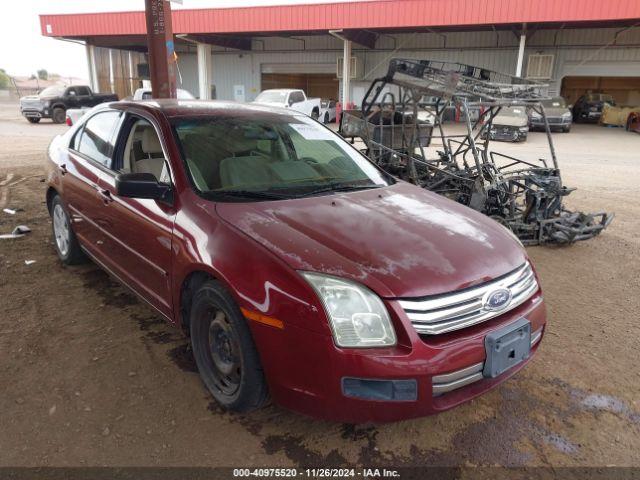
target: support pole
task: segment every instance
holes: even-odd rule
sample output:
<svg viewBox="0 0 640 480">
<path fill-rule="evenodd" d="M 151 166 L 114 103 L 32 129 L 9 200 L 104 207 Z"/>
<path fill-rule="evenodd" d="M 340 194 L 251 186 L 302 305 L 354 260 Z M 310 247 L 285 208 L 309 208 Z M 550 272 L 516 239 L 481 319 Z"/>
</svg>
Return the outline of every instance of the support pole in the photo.
<svg viewBox="0 0 640 480">
<path fill-rule="evenodd" d="M 132 53 L 130 50 L 128 53 L 128 61 L 129 79 L 130 95 L 134 95 L 136 89 L 134 83 L 134 77 L 133 64 Z"/>
<path fill-rule="evenodd" d="M 115 86 L 114 66 L 113 55 L 113 50 L 109 48 L 109 74 L 110 92 L 112 93 L 116 93 Z"/>
<path fill-rule="evenodd" d="M 343 60 L 342 83 L 342 107 L 345 111 L 350 100 L 350 88 L 351 66 L 351 53 L 352 41 L 344 39 L 343 42 Z"/>
<path fill-rule="evenodd" d="M 91 89 L 95 92 L 99 92 L 99 85 L 97 73 L 97 69 L 95 53 L 95 46 L 87 43 L 85 45 L 87 57 L 89 80 Z"/>
<path fill-rule="evenodd" d="M 526 39 L 526 34 L 523 32 L 520 36 L 517 64 L 516 71 L 516 77 L 522 77 L 522 70 L 524 53 L 525 49 Z"/>
<path fill-rule="evenodd" d="M 149 57 L 149 66 L 153 98 L 176 98 L 176 62 L 174 52 L 174 44 L 171 19 L 171 8 L 169 2 L 165 0 L 145 0 L 145 12 L 147 32 L 147 42 Z"/>
<path fill-rule="evenodd" d="M 197 68 L 198 74 L 199 98 L 203 100 L 211 100 L 211 70 L 212 64 L 211 45 L 202 43 L 197 43 Z"/>
</svg>

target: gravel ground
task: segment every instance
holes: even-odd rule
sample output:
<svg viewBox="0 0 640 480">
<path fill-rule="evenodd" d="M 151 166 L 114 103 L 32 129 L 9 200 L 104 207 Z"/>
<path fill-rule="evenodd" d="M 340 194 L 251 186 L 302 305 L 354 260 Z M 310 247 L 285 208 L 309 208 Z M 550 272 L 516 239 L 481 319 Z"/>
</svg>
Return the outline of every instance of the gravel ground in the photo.
<svg viewBox="0 0 640 480">
<path fill-rule="evenodd" d="M 2 426 L 0 433 L 0 466 L 274 466 L 387 465 L 640 466 L 640 371 L 635 361 L 639 350 L 640 254 L 640 136 L 615 129 L 578 125 L 568 134 L 554 134 L 565 182 L 579 188 L 566 203 L 579 209 L 616 211 L 617 216 L 609 230 L 596 239 L 564 248 L 533 247 L 528 250 L 541 276 L 549 313 L 548 332 L 535 360 L 517 376 L 485 396 L 438 416 L 391 424 L 356 426 L 315 421 L 272 405 L 249 415 L 231 415 L 218 408 L 201 384 L 184 338 L 92 264 L 65 269 L 56 259 L 50 236 L 50 224 L 43 200 L 42 166 L 50 137 L 67 129 L 46 121 L 34 126 L 19 117 L 15 104 L 0 104 L 0 184 L 11 174 L 10 186 L 0 187 L 0 207 L 20 209 L 15 216 L 0 212 L 0 233 L 10 232 L 17 223 L 30 226 L 34 233 L 17 240 L 0 240 L 0 371 Z M 532 133 L 527 143 L 504 147 L 538 156 L 544 144 L 544 134 Z"/>
</svg>

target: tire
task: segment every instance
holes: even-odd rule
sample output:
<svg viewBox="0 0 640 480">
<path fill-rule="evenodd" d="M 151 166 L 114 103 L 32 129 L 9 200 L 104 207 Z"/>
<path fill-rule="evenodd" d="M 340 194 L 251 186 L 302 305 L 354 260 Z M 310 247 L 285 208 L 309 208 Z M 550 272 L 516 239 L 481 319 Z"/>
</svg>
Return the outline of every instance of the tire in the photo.
<svg viewBox="0 0 640 480">
<path fill-rule="evenodd" d="M 261 364 L 247 323 L 233 299 L 223 286 L 216 281 L 211 280 L 204 283 L 194 295 L 191 308 L 190 321 L 191 343 L 198 370 L 205 385 L 215 399 L 222 407 L 235 412 L 248 412 L 264 406 L 268 399 L 268 391 Z"/>
<path fill-rule="evenodd" d="M 564 127 L 563 130 L 564 133 L 569 133 L 571 130 L 571 126 L 566 126 L 568 127 Z"/>
<path fill-rule="evenodd" d="M 74 265 L 86 262 L 86 257 L 82 250 L 78 241 L 71 227 L 70 218 L 65 208 L 59 195 L 55 195 L 51 202 L 52 229 L 55 248 L 58 256 L 64 265 Z"/>
<path fill-rule="evenodd" d="M 330 123 L 329 122 L 329 116 L 328 112 L 325 112 L 323 123 L 326 124 Z"/>
<path fill-rule="evenodd" d="M 55 107 L 53 110 L 52 114 L 52 118 L 53 122 L 57 124 L 61 124 L 65 122 L 66 118 L 65 109 L 61 107 Z"/>
<path fill-rule="evenodd" d="M 41 119 L 38 117 L 26 117 L 29 123 L 35 124 L 39 123 Z"/>
<path fill-rule="evenodd" d="M 319 111 L 314 109 L 311 114 L 311 118 L 315 120 L 318 120 L 319 116 Z"/>
</svg>

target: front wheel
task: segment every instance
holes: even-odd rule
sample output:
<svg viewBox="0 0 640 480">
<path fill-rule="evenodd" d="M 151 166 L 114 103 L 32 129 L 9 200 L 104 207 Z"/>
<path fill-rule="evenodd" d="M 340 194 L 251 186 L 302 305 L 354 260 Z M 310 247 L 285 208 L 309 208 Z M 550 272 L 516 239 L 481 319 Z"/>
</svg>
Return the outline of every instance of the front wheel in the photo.
<svg viewBox="0 0 640 480">
<path fill-rule="evenodd" d="M 313 110 L 311 114 L 311 118 L 315 120 L 318 120 L 319 116 L 319 112 L 317 110 Z"/>
<path fill-rule="evenodd" d="M 52 114 L 52 118 L 53 122 L 57 124 L 61 124 L 65 122 L 66 117 L 65 113 L 65 109 L 60 107 L 56 107 L 55 109 L 54 107 Z"/>
<path fill-rule="evenodd" d="M 38 117 L 26 117 L 29 123 L 36 124 L 40 122 L 40 118 Z"/>
<path fill-rule="evenodd" d="M 327 111 L 324 116 L 324 122 L 322 123 L 327 124 L 329 123 L 329 115 Z"/>
<path fill-rule="evenodd" d="M 259 408 L 265 404 L 268 398 L 268 390 L 256 348 L 246 321 L 233 299 L 223 286 L 216 281 L 211 280 L 204 283 L 196 293 L 193 299 L 190 318 L 191 343 L 197 366 L 202 380 L 217 402 L 227 409 L 238 412 L 248 412 Z"/>
</svg>

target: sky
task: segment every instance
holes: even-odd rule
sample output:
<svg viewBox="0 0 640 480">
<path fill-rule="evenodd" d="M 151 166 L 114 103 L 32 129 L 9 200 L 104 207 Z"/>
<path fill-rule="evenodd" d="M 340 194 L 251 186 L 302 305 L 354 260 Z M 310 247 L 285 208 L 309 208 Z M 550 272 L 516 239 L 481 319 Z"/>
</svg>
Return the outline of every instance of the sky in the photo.
<svg viewBox="0 0 640 480">
<path fill-rule="evenodd" d="M 41 35 L 38 15 L 60 13 L 85 13 L 92 12 L 144 10 L 144 0 L 16 0 L 7 2 L 0 16 L 0 67 L 6 70 L 10 75 L 27 76 L 42 68 L 52 73 L 56 73 L 68 77 L 88 78 L 85 47 L 75 43 L 48 38 Z M 172 3 L 172 9 L 187 8 L 197 8 L 307 3 L 322 3 L 328 0 L 183 0 L 183 5 Z M 344 0 L 330 0 L 335 2 Z"/>
</svg>

